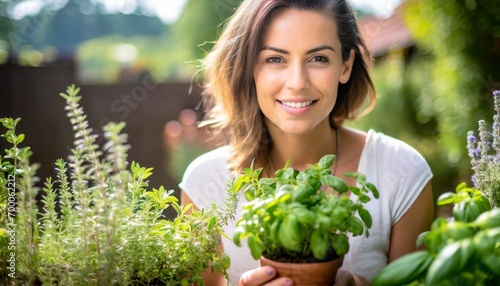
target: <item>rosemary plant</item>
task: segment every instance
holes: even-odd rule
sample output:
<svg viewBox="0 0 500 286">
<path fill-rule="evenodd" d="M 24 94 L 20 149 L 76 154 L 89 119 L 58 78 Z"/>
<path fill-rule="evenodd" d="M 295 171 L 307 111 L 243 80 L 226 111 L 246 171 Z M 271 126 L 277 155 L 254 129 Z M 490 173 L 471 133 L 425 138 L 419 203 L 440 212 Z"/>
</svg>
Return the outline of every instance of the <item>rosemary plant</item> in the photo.
<svg viewBox="0 0 500 286">
<path fill-rule="evenodd" d="M 127 135 L 122 133 L 125 123 L 110 123 L 103 128 L 105 143 L 101 149 L 96 142 L 97 137 L 89 126 L 80 103 L 79 88 L 71 86 L 61 95 L 66 101 L 66 110 L 75 135 L 74 145 L 68 160 L 59 159 L 55 161 L 56 178 L 47 178 L 40 187 L 36 173 L 38 165 L 30 163 L 31 152 L 29 147 L 21 147 L 24 138 L 23 134 L 16 134 L 16 127 L 21 119 L 2 118 L 1 123 L 8 130 L 2 135 L 11 145 L 0 158 L 0 284 L 11 285 L 186 285 L 193 283 L 203 284 L 200 274 L 209 268 L 225 275 L 230 263 L 228 257 L 219 251 L 219 236 L 223 234 L 222 227 L 235 212 L 238 195 L 230 193 L 222 209 L 195 210 L 189 205 L 181 206 L 171 190 L 167 191 L 162 187 L 149 189 L 148 178 L 153 171 L 134 162 L 129 165 L 127 161 Z M 169 206 L 177 210 L 177 216 L 172 220 L 167 220 L 162 213 Z M 42 199 L 39 205 L 36 199 L 40 191 Z"/>
</svg>

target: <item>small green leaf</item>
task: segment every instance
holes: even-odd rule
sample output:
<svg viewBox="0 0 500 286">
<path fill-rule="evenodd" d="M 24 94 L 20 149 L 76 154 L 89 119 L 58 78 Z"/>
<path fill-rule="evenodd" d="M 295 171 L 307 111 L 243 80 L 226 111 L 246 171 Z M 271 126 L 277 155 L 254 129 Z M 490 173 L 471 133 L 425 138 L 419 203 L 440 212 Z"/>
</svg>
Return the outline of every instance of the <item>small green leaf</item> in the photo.
<svg viewBox="0 0 500 286">
<path fill-rule="evenodd" d="M 362 207 L 362 208 L 359 209 L 358 212 L 362 220 L 367 227 L 368 228 L 370 228 L 372 225 L 372 218 L 369 212 L 369 211 Z"/>
<path fill-rule="evenodd" d="M 16 139 L 17 140 L 15 140 L 17 144 L 19 144 L 23 142 L 25 138 L 25 135 L 23 134 L 19 134 Z"/>
<path fill-rule="evenodd" d="M 215 225 L 217 221 L 216 217 L 212 217 L 209 222 L 207 226 L 208 230 L 212 230 L 212 229 Z"/>
<path fill-rule="evenodd" d="M 416 243 L 416 247 L 419 248 L 423 245 L 424 245 L 425 239 L 425 238 L 430 232 L 431 231 L 427 231 L 420 233 L 417 237 Z"/>
<path fill-rule="evenodd" d="M 340 178 L 332 175 L 325 175 L 320 178 L 321 183 L 328 186 L 332 188 L 340 194 L 346 193 L 348 190 L 348 186 L 346 182 Z"/>
<path fill-rule="evenodd" d="M 237 177 L 233 182 L 231 190 L 234 193 L 236 193 L 240 191 L 250 180 L 250 178 L 246 175 L 241 175 Z"/>
<path fill-rule="evenodd" d="M 462 272 L 469 260 L 473 255 L 474 249 L 472 239 L 465 239 L 460 241 L 452 243 L 444 247 L 438 254 L 432 263 L 429 267 L 425 280 L 427 285 L 434 285 L 455 274 Z"/>
<path fill-rule="evenodd" d="M 283 246 L 289 250 L 294 251 L 300 251 L 302 248 L 301 244 L 304 239 L 306 234 L 303 229 L 303 227 L 295 214 L 292 213 L 287 215 L 282 222 L 280 226 L 279 237 L 280 242 Z"/>
<path fill-rule="evenodd" d="M 224 269 L 229 269 L 231 264 L 230 258 L 228 254 L 227 253 L 223 253 L 221 257 L 221 262 Z"/>
<path fill-rule="evenodd" d="M 462 182 L 456 186 L 456 193 L 458 193 L 464 189 L 468 188 L 467 187 L 467 184 L 464 182 Z"/>
<path fill-rule="evenodd" d="M 183 215 L 191 209 L 193 205 L 194 204 L 190 203 L 186 205 L 185 205 L 182 210 L 181 214 Z"/>
<path fill-rule="evenodd" d="M 322 157 L 318 163 L 318 166 L 325 169 L 330 167 L 333 163 L 335 159 L 335 155 L 331 154 L 327 154 Z"/>
<path fill-rule="evenodd" d="M 261 178 L 260 180 L 259 178 L 259 183 L 263 184 L 264 185 L 271 185 L 276 181 L 272 178 Z"/>
<path fill-rule="evenodd" d="M 292 200 L 298 202 L 303 202 L 317 192 L 317 188 L 316 190 L 313 186 L 306 184 L 304 185 L 300 185 L 296 187 L 292 194 Z"/>
<path fill-rule="evenodd" d="M 315 224 L 316 218 L 315 213 L 311 211 L 306 208 L 302 209 L 301 209 L 294 211 L 294 212 L 300 222 L 305 225 L 311 225 L 311 226 Z"/>
<path fill-rule="evenodd" d="M 350 187 L 349 188 L 354 195 L 359 196 L 360 194 L 360 189 L 356 187 L 352 186 Z"/>
<path fill-rule="evenodd" d="M 359 219 L 356 217 L 349 217 L 347 221 L 347 225 L 348 229 L 353 235 L 354 236 L 361 235 L 363 232 L 364 227 L 363 226 L 363 222 Z"/>
<path fill-rule="evenodd" d="M 457 198 L 457 196 L 455 193 L 449 192 L 445 192 L 438 197 L 437 201 L 437 205 L 440 206 L 451 204 L 456 202 Z"/>
<path fill-rule="evenodd" d="M 241 241 L 243 233 L 245 233 L 245 228 L 241 226 L 237 226 L 234 232 L 233 237 L 233 242 L 234 242 L 236 246 L 240 247 L 241 245 Z"/>
<path fill-rule="evenodd" d="M 406 285 L 414 281 L 426 271 L 433 260 L 432 255 L 425 251 L 417 251 L 398 258 L 389 264 L 379 272 L 372 282 L 372 286 L 395 286 Z"/>
<path fill-rule="evenodd" d="M 253 235 L 250 235 L 248 238 L 248 244 L 251 251 L 252 257 L 257 260 L 258 259 L 261 257 L 262 253 L 263 250 L 261 241 L 260 240 L 257 236 Z"/>
<path fill-rule="evenodd" d="M 360 193 L 358 197 L 358 198 L 361 202 L 365 204 L 371 200 L 370 197 L 369 197 L 365 194 L 364 193 Z"/>
<path fill-rule="evenodd" d="M 372 193 L 374 197 L 375 198 L 379 199 L 379 192 L 375 185 L 369 182 L 366 182 L 365 184 L 366 188 L 370 190 Z"/>
<path fill-rule="evenodd" d="M 312 251 L 314 257 L 319 260 L 323 259 L 327 254 L 330 246 L 327 233 L 319 230 L 315 230 L 312 234 L 311 236 L 310 245 L 309 245 Z"/>
<path fill-rule="evenodd" d="M 347 236 L 346 236 L 342 234 L 337 234 L 339 235 L 334 235 L 331 239 L 332 246 L 335 250 L 338 256 L 341 256 L 346 254 L 349 250 L 349 242 Z"/>
<path fill-rule="evenodd" d="M 244 193 L 245 197 L 248 201 L 252 201 L 256 196 L 255 187 L 254 185 L 250 185 L 245 191 Z"/>
</svg>

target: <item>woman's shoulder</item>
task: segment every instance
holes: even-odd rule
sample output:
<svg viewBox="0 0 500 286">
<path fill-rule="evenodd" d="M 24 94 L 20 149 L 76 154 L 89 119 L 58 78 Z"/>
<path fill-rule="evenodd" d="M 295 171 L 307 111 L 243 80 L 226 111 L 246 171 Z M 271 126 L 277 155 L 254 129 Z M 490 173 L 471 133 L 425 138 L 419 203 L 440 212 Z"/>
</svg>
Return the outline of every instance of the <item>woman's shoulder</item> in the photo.
<svg viewBox="0 0 500 286">
<path fill-rule="evenodd" d="M 366 141 L 366 148 L 375 150 L 378 152 L 386 152 L 391 153 L 395 155 L 405 153 L 419 155 L 421 154 L 412 146 L 406 142 L 400 139 L 391 136 L 384 133 L 380 132 L 371 129 L 367 132 Z"/>
<path fill-rule="evenodd" d="M 360 164 L 365 169 L 370 167 L 382 170 L 388 174 L 404 174 L 406 177 L 409 173 L 413 173 L 417 176 L 423 176 L 427 178 L 432 176 L 432 172 L 427 161 L 421 153 L 414 147 L 402 140 L 374 130 L 369 130 L 367 133 L 366 143 L 362 155 L 364 159 Z"/>
<path fill-rule="evenodd" d="M 219 170 L 227 168 L 227 161 L 229 157 L 230 151 L 230 146 L 223 146 L 209 151 L 200 155 L 191 162 L 186 169 L 185 173 L 188 174 L 195 172 L 199 173 L 200 172 Z"/>
<path fill-rule="evenodd" d="M 227 160 L 230 153 L 230 148 L 225 146 L 207 152 L 199 156 L 191 162 L 185 171 L 182 180 L 179 184 L 180 189 L 184 191 L 191 199 L 194 204 L 199 208 L 206 208 L 212 203 L 224 198 L 226 184 L 229 177 L 229 171 L 227 165 Z"/>
</svg>

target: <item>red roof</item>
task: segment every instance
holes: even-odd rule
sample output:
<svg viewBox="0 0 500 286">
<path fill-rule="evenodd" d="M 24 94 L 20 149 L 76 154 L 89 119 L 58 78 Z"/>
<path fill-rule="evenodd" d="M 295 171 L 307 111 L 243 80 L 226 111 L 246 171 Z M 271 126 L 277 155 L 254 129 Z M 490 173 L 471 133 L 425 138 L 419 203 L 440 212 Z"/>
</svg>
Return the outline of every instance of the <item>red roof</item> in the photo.
<svg viewBox="0 0 500 286">
<path fill-rule="evenodd" d="M 386 18 L 380 18 L 370 15 L 362 17 L 358 21 L 359 28 L 368 48 L 374 57 L 380 56 L 387 53 L 392 50 L 406 48 L 414 45 L 413 39 L 402 17 L 402 5 L 393 11 L 395 12 L 390 17 Z"/>
</svg>

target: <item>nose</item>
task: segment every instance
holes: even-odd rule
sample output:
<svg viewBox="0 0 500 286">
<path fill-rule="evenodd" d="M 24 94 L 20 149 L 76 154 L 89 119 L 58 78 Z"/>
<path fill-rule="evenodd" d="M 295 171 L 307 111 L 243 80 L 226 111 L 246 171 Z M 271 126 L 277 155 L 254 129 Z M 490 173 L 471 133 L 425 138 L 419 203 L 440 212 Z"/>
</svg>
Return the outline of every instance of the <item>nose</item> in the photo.
<svg viewBox="0 0 500 286">
<path fill-rule="evenodd" d="M 295 90 L 300 90 L 309 88 L 310 83 L 309 80 L 309 76 L 308 71 L 304 63 L 298 62 L 291 65 L 290 64 L 290 69 L 286 85 L 288 89 Z"/>
</svg>

